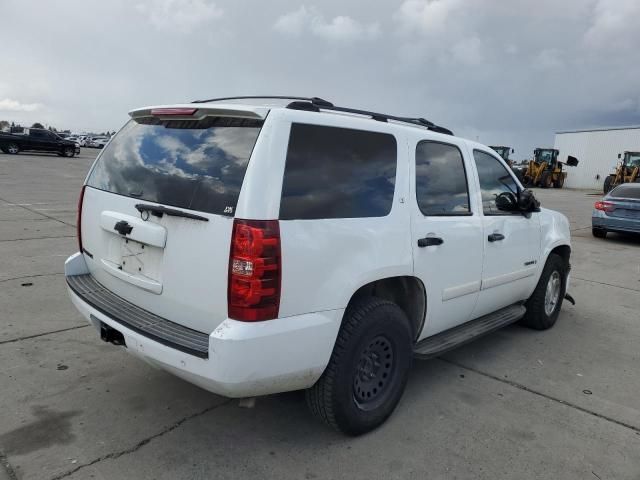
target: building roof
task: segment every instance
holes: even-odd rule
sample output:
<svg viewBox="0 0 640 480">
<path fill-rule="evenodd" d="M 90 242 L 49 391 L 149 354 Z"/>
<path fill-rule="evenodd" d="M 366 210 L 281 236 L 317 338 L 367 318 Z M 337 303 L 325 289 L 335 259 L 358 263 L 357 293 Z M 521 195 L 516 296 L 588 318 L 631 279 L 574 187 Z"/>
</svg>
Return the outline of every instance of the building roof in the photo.
<svg viewBox="0 0 640 480">
<path fill-rule="evenodd" d="M 640 125 L 634 125 L 630 126 L 605 127 L 597 127 L 585 129 L 571 130 L 565 130 L 554 132 L 557 134 L 578 133 L 587 132 L 605 131 L 624 130 L 632 130 L 636 129 L 640 130 Z"/>
</svg>

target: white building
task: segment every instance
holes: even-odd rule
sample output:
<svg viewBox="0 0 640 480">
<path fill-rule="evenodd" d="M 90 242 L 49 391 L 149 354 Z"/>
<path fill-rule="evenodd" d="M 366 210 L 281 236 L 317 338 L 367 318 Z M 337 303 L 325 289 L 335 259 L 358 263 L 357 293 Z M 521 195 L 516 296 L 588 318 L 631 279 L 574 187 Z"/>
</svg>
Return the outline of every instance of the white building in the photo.
<svg viewBox="0 0 640 480">
<path fill-rule="evenodd" d="M 569 131 L 560 131 L 555 134 L 555 148 L 559 150 L 559 159 L 564 162 L 569 154 L 579 159 L 579 165 L 575 167 L 565 167 L 568 173 L 565 184 L 565 188 L 580 188 L 602 190 L 604 178 L 615 170 L 618 160 L 617 155 L 626 151 L 640 151 L 640 126 L 631 126 Z"/>
</svg>

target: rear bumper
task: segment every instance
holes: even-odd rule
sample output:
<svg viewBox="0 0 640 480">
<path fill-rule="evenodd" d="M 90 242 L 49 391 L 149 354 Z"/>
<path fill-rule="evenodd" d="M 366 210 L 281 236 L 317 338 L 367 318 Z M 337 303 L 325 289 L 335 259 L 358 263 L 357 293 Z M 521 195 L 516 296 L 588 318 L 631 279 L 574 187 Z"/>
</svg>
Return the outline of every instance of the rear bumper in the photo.
<svg viewBox="0 0 640 480">
<path fill-rule="evenodd" d="M 615 217 L 609 216 L 602 212 L 598 211 L 594 211 L 592 218 L 592 227 L 605 229 L 612 232 L 635 233 L 640 233 L 640 219 L 627 218 L 621 217 Z"/>
<path fill-rule="evenodd" d="M 101 322 L 117 330 L 123 334 L 128 352 L 150 363 L 214 393 L 229 397 L 247 397 L 308 388 L 317 381 L 329 361 L 344 310 L 335 310 L 299 315 L 270 321 L 249 323 L 226 319 L 208 336 L 208 358 L 202 358 L 174 348 L 129 327 L 99 310 L 69 287 L 69 294 L 73 303 L 82 315 L 99 330 Z M 77 253 L 68 259 L 65 265 L 66 277 L 88 274 L 82 254 Z"/>
</svg>

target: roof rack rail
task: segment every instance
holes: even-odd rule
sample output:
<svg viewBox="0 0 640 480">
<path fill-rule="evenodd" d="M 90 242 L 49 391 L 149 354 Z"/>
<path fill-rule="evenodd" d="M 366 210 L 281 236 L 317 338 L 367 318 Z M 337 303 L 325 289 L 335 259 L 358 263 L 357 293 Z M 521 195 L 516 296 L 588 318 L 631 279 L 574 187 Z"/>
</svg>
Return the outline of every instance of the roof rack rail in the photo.
<svg viewBox="0 0 640 480">
<path fill-rule="evenodd" d="M 215 98 L 203 100 L 195 100 L 190 103 L 204 103 L 221 101 L 234 100 L 257 99 L 269 99 L 303 101 L 310 102 L 319 105 L 323 105 L 331 108 L 333 104 L 321 98 L 317 97 L 309 97 L 287 96 L 282 96 L 258 95 L 256 96 L 245 96 L 227 97 Z"/>
<path fill-rule="evenodd" d="M 279 96 L 265 95 L 258 95 L 254 96 L 246 96 L 224 97 L 193 101 L 192 103 L 204 103 L 233 100 L 271 99 L 282 100 L 294 100 L 286 106 L 286 108 L 299 110 L 314 111 L 326 110 L 361 115 L 371 117 L 373 120 L 386 122 L 390 120 L 403 123 L 407 123 L 425 128 L 440 133 L 449 135 L 453 135 L 453 132 L 445 127 L 439 126 L 423 118 L 400 117 L 386 114 L 344 107 L 339 107 L 328 101 L 318 97 Z"/>
<path fill-rule="evenodd" d="M 453 132 L 445 127 L 439 126 L 430 121 L 423 118 L 401 117 L 380 113 L 350 108 L 335 106 L 329 102 L 314 97 L 309 99 L 305 98 L 299 98 L 287 105 L 287 108 L 296 110 L 315 111 L 326 110 L 367 116 L 377 121 L 386 122 L 390 120 L 396 122 L 407 123 L 425 128 L 432 131 L 449 135 L 453 135 Z"/>
</svg>

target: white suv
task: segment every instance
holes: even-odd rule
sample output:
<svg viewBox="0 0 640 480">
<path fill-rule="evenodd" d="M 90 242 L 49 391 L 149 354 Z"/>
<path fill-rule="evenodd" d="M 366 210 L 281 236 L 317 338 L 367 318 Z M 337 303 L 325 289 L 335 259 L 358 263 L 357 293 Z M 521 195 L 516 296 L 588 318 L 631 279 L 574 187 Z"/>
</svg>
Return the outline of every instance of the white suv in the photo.
<svg viewBox="0 0 640 480">
<path fill-rule="evenodd" d="M 337 107 L 318 98 L 288 100 L 244 97 L 138 109 L 95 160 L 80 194 L 77 225 L 80 251 L 66 260 L 65 271 L 71 300 L 100 332 L 102 339 L 125 347 L 129 352 L 210 391 L 229 397 L 250 397 L 305 388 L 312 413 L 347 434 L 357 435 L 377 427 L 391 414 L 403 392 L 413 357 L 431 358 L 480 335 L 517 321 L 535 329 L 548 329 L 556 322 L 568 284 L 570 245 L 569 223 L 562 214 L 541 208 L 530 191 L 524 190 L 504 161 L 489 147 L 453 136 L 449 130 L 425 121 Z"/>
</svg>

